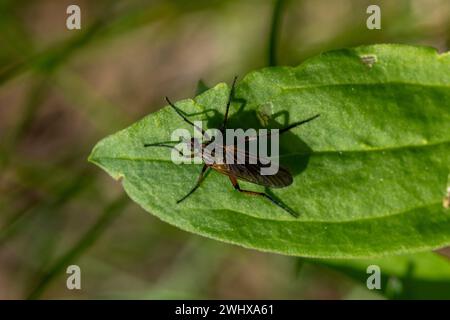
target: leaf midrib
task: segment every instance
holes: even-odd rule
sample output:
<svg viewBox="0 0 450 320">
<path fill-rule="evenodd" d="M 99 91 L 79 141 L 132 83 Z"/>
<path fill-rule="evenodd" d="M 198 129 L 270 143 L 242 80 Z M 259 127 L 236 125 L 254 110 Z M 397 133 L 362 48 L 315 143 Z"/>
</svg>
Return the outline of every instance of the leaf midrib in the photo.
<svg viewBox="0 0 450 320">
<path fill-rule="evenodd" d="M 407 145 L 396 147 L 392 147 L 374 148 L 362 150 L 329 150 L 313 151 L 309 153 L 305 152 L 294 152 L 280 156 L 280 158 L 285 158 L 293 156 L 309 155 L 314 156 L 314 155 L 335 154 L 362 153 L 383 152 L 400 151 L 406 149 L 419 149 L 440 146 L 438 145 L 450 144 L 450 140 L 446 140 L 438 142 L 419 145 Z M 101 159 L 112 160 L 134 161 L 151 162 L 162 162 L 167 163 L 173 161 L 169 159 L 139 158 L 137 156 L 136 158 L 126 157 L 121 156 L 117 157 L 107 156 L 102 156 L 100 157 L 91 157 L 90 161 L 96 162 L 97 161 L 101 161 Z"/>
<path fill-rule="evenodd" d="M 354 83 L 350 82 L 335 83 L 319 84 L 313 84 L 293 86 L 287 86 L 289 87 L 281 86 L 277 87 L 283 91 L 292 91 L 306 89 L 323 88 L 328 87 L 351 86 L 390 86 L 388 85 L 397 86 L 399 85 L 404 86 L 415 86 L 429 88 L 450 89 L 450 83 L 446 84 L 438 83 L 430 83 L 428 84 L 422 83 L 406 82 L 396 81 L 387 81 L 383 82 L 369 82 L 371 83 L 357 82 Z M 279 95 L 277 94 L 275 97 Z M 270 98 L 273 99 L 273 97 Z"/>
</svg>

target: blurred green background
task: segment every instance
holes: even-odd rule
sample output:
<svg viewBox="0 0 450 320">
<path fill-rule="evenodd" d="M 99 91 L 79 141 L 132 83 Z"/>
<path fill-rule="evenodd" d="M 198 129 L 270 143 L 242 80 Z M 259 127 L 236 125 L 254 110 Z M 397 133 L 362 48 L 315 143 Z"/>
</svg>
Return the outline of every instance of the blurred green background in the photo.
<svg viewBox="0 0 450 320">
<path fill-rule="evenodd" d="M 308 57 L 326 50 L 371 43 L 400 43 L 430 45 L 443 52 L 450 48 L 450 0 L 365 1 L 361 0 L 293 0 L 289 1 L 255 0 L 224 1 L 212 0 L 186 1 L 182 0 L 122 1 L 0 0 L 0 299 L 29 298 L 130 298 L 144 299 L 187 298 L 311 299 L 450 298 L 450 277 L 449 250 L 406 257 L 396 257 L 373 261 L 315 261 L 253 251 L 188 234 L 162 222 L 138 207 L 127 198 L 120 185 L 86 160 L 94 144 L 104 136 L 119 130 L 164 105 L 163 97 L 167 95 L 174 100 L 194 96 L 199 79 L 211 85 L 271 64 L 296 65 Z M 383 268 L 383 290 L 367 290 L 365 266 L 375 261 Z M 66 266 L 78 264 L 82 271 L 82 291 L 66 289 Z M 81 8 L 82 30 L 66 30 L 66 7 L 77 3 Z M 381 6 L 382 30 L 366 29 L 366 9 L 371 3 Z"/>
</svg>

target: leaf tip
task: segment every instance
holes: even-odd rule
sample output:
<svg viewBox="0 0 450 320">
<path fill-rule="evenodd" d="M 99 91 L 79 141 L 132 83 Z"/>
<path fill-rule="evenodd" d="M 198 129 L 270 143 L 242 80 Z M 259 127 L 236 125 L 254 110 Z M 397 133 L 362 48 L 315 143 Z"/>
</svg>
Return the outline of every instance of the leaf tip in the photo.
<svg viewBox="0 0 450 320">
<path fill-rule="evenodd" d="M 96 157 L 97 151 L 99 144 L 100 143 L 97 143 L 92 150 L 88 157 L 87 156 L 87 161 L 91 163 L 96 164 L 98 165 L 99 161 L 98 157 Z"/>
<path fill-rule="evenodd" d="M 103 163 L 102 159 L 104 159 L 101 154 L 101 147 L 103 143 L 104 139 L 96 144 L 91 152 L 87 158 L 87 161 L 99 167 L 105 171 L 115 180 L 119 181 L 123 179 L 124 178 L 124 174 L 120 172 L 117 172 L 113 170 Z"/>
</svg>

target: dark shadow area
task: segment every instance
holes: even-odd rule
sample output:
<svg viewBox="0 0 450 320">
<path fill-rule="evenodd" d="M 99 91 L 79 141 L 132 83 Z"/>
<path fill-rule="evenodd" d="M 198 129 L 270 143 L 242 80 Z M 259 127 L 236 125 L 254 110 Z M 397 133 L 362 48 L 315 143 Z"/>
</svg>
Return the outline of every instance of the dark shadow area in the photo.
<svg viewBox="0 0 450 320">
<path fill-rule="evenodd" d="M 233 101 L 239 103 L 239 108 L 237 112 L 233 112 L 232 108 L 236 105 L 230 107 L 230 116 L 227 124 L 227 128 L 234 129 L 240 128 L 244 130 L 252 128 L 257 130 L 262 129 L 281 129 L 291 124 L 289 112 L 283 111 L 271 115 L 264 109 L 264 105 L 260 106 L 257 110 L 244 110 L 247 103 L 244 99 L 233 99 Z M 303 140 L 290 131 L 288 131 L 280 135 L 280 165 L 288 169 L 290 173 L 294 176 L 298 175 L 306 169 L 310 156 L 313 151 Z M 223 113 L 220 113 L 215 110 L 210 109 L 199 113 L 186 115 L 191 116 L 203 114 L 206 115 L 204 119 L 207 123 L 207 128 L 220 128 L 222 124 L 225 111 L 225 104 L 223 107 Z M 307 125 L 309 130 L 313 130 L 312 127 L 316 120 Z M 302 129 L 302 125 L 293 129 L 297 132 Z M 305 119 L 311 115 L 305 115 Z M 290 156 L 286 155 L 293 154 Z"/>
</svg>

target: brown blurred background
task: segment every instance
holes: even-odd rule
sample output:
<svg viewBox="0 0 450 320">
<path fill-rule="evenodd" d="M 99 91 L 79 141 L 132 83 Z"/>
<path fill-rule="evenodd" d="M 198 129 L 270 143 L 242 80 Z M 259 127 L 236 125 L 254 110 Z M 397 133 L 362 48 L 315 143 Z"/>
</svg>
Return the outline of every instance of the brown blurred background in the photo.
<svg viewBox="0 0 450 320">
<path fill-rule="evenodd" d="M 94 144 L 104 136 L 119 130 L 164 105 L 163 97 L 167 95 L 174 100 L 194 96 L 199 79 L 211 85 L 268 65 L 268 47 L 276 1 L 249 0 L 231 1 L 206 0 L 186 1 L 181 0 L 121 1 L 0 0 L 0 299 L 25 298 L 250 298 L 258 299 L 337 298 L 384 298 L 381 294 L 369 292 L 363 283 L 325 266 L 302 259 L 252 251 L 189 234 L 164 223 L 141 209 L 125 196 L 120 185 L 86 160 Z M 450 0 L 363 1 L 359 0 L 292 0 L 280 2 L 280 22 L 276 50 L 277 64 L 295 66 L 308 57 L 326 50 L 371 43 L 402 43 L 430 45 L 443 52 L 450 49 Z M 65 268 L 71 264 L 80 265 L 82 272 L 82 291 L 67 291 Z M 65 23 L 68 4 L 78 4 L 81 9 L 82 30 L 66 30 Z M 381 6 L 382 30 L 366 29 L 366 9 L 371 3 Z"/>
</svg>

